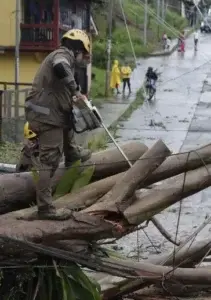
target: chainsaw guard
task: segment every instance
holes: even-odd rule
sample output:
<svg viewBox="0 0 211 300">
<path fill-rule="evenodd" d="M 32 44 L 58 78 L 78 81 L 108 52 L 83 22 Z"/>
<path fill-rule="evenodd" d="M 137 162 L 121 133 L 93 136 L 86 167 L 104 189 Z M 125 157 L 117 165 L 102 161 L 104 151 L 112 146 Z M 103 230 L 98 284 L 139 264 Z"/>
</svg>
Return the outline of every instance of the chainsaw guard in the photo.
<svg viewBox="0 0 211 300">
<path fill-rule="evenodd" d="M 96 116 L 93 111 L 88 108 L 89 107 L 85 108 L 79 110 L 78 108 L 74 106 L 73 109 L 73 119 L 74 117 L 73 124 L 73 128 L 76 133 L 82 133 L 86 131 L 91 131 L 93 130 L 101 127 L 101 124 Z"/>
</svg>

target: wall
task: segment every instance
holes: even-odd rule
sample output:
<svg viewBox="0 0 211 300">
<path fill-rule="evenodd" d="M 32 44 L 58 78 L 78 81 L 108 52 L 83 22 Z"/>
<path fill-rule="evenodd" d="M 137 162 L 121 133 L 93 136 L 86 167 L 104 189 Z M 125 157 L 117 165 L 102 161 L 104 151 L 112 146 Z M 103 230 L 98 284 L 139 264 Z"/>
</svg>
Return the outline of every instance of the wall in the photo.
<svg viewBox="0 0 211 300">
<path fill-rule="evenodd" d="M 20 82 L 29 83 L 31 83 L 35 74 L 46 54 L 38 53 L 21 53 L 20 56 Z M 14 54 L 15 53 L 8 53 L 0 54 L 0 81 L 14 82 L 15 61 Z"/>
<path fill-rule="evenodd" d="M 15 44 L 15 17 L 16 1 L 14 0 L 1 0 L 0 19 L 0 46 L 14 46 Z"/>
</svg>

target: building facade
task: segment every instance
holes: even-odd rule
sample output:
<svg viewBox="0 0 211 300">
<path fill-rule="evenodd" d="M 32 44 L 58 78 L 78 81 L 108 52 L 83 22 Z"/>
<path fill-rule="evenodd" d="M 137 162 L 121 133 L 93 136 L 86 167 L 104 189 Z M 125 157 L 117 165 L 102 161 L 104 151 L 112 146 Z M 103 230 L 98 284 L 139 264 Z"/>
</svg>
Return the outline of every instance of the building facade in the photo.
<svg viewBox="0 0 211 300">
<path fill-rule="evenodd" d="M 67 31 L 73 28 L 85 30 L 91 36 L 91 29 L 95 28 L 91 16 L 91 0 L 18 0 L 21 1 L 20 46 L 20 82 L 25 83 L 31 83 L 36 72 L 41 62 L 48 54 L 59 46 L 62 35 Z M 0 82 L 14 82 L 15 74 L 15 62 L 16 10 L 16 0 L 2 1 L 0 13 L 1 26 L 0 43 Z M 83 92 L 87 93 L 90 87 L 91 81 L 91 68 L 90 66 L 79 70 L 80 80 Z"/>
</svg>

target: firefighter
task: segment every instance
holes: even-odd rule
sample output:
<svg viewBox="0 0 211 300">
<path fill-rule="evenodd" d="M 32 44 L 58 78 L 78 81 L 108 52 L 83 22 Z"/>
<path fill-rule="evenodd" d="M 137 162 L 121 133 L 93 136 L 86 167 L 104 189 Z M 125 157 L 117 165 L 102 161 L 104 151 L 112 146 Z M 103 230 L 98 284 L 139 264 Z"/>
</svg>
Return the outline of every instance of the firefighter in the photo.
<svg viewBox="0 0 211 300">
<path fill-rule="evenodd" d="M 61 46 L 56 50 L 49 54 L 42 63 L 36 74 L 33 82 L 31 91 L 25 101 L 25 108 L 26 120 L 29 122 L 30 130 L 36 134 L 39 142 L 39 167 L 36 162 L 35 167 L 39 173 L 39 179 L 36 186 L 38 213 L 38 219 L 63 220 L 71 218 L 71 211 L 67 209 L 60 210 L 56 210 L 52 202 L 52 191 L 51 184 L 52 178 L 59 164 L 63 151 L 65 156 L 65 166 L 68 167 L 75 161 L 79 159 L 83 162 L 91 157 L 91 151 L 77 147 L 73 142 L 72 100 L 76 103 L 84 100 L 84 96 L 80 92 L 75 81 L 74 76 L 75 67 L 88 63 L 90 55 L 90 39 L 84 31 L 77 29 L 72 29 L 64 34 L 61 40 Z"/>
</svg>

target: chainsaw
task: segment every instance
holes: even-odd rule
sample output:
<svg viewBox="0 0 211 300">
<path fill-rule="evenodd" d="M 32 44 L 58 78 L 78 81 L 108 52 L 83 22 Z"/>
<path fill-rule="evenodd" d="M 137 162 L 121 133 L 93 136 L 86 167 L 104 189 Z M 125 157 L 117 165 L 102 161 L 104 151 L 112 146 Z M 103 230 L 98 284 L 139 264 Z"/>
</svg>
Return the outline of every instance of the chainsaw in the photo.
<svg viewBox="0 0 211 300">
<path fill-rule="evenodd" d="M 90 131 L 99 128 L 104 128 L 104 129 L 109 137 L 122 155 L 127 162 L 130 168 L 131 166 L 132 168 L 132 164 L 128 158 L 111 133 L 103 121 L 103 119 L 98 109 L 92 104 L 92 100 L 88 100 L 84 95 L 84 100 L 78 100 L 77 98 L 73 98 L 73 113 L 74 119 L 73 124 L 73 128 L 76 133 L 82 133 L 86 131 Z"/>
</svg>

